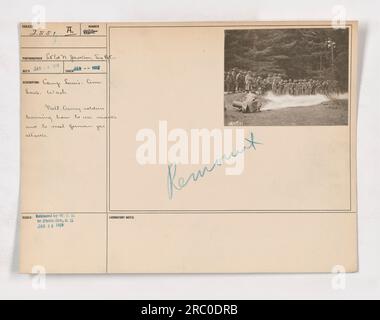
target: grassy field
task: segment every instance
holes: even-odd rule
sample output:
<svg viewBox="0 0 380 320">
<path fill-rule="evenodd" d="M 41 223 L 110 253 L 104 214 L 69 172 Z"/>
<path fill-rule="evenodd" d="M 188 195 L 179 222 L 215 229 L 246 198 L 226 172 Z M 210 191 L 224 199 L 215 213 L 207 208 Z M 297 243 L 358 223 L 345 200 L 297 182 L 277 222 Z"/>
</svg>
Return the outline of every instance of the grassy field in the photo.
<svg viewBox="0 0 380 320">
<path fill-rule="evenodd" d="M 232 107 L 232 102 L 241 98 L 244 94 L 241 93 L 237 94 L 229 94 L 225 95 L 225 106 L 227 109 L 224 116 L 226 126 L 315 126 L 338 125 L 348 125 L 348 100 L 333 100 L 317 105 L 305 107 L 296 107 L 267 111 L 262 111 L 258 113 L 243 113 L 238 111 Z"/>
</svg>

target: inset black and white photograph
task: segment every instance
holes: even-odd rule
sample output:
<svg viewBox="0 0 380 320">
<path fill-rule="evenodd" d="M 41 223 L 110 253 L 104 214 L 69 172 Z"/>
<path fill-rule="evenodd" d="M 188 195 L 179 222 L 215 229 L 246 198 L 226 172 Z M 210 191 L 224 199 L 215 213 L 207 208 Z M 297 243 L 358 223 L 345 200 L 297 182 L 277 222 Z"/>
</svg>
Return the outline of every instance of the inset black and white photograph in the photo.
<svg viewBox="0 0 380 320">
<path fill-rule="evenodd" d="M 350 54 L 349 29 L 317 28 L 303 29 L 267 29 L 225 30 L 224 110 L 225 126 L 339 126 L 348 125 L 349 95 L 349 60 Z"/>
</svg>

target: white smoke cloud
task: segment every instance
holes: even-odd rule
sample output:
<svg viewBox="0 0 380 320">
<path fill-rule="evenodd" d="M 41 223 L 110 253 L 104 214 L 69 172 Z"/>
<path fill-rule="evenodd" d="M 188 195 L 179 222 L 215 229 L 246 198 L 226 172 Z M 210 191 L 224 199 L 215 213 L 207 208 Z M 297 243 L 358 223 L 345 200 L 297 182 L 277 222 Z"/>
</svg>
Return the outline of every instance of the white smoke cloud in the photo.
<svg viewBox="0 0 380 320">
<path fill-rule="evenodd" d="M 286 108 L 297 107 L 304 107 L 318 105 L 322 103 L 330 101 L 330 98 L 326 96 L 321 94 L 313 95 L 303 95 L 299 96 L 287 95 L 275 95 L 271 92 L 268 92 L 263 98 L 264 102 L 263 103 L 262 111 L 275 110 Z"/>
</svg>

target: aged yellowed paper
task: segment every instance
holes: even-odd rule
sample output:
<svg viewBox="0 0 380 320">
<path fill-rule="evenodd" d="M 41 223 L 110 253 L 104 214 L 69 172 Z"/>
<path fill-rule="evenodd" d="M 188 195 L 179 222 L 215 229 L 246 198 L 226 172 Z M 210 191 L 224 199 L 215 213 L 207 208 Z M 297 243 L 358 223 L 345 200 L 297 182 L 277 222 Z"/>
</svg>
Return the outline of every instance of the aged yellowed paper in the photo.
<svg viewBox="0 0 380 320">
<path fill-rule="evenodd" d="M 20 25 L 22 167 L 21 192 L 21 272 L 30 273 L 38 267 L 49 273 L 175 273 L 330 272 L 338 266 L 349 272 L 357 271 L 356 133 L 357 107 L 356 83 L 357 73 L 357 22 L 349 22 L 344 26 L 334 26 L 329 22 L 235 22 L 203 23 L 52 23 L 37 27 L 25 22 Z"/>
</svg>

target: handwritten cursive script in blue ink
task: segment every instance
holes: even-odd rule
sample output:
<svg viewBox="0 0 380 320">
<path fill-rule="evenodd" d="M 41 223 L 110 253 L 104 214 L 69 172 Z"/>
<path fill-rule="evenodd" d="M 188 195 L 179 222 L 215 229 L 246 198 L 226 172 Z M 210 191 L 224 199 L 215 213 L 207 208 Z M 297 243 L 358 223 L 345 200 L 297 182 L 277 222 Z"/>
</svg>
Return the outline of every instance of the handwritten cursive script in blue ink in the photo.
<svg viewBox="0 0 380 320">
<path fill-rule="evenodd" d="M 217 168 L 221 166 L 227 161 L 237 157 L 242 154 L 250 150 L 256 150 L 256 145 L 261 144 L 260 142 L 255 141 L 253 132 L 251 132 L 248 138 L 245 139 L 246 145 L 240 150 L 233 151 L 229 154 L 225 155 L 221 158 L 216 160 L 212 165 L 206 166 L 199 170 L 190 174 L 187 178 L 179 177 L 175 183 L 177 172 L 177 164 L 168 164 L 168 177 L 167 182 L 169 199 L 173 200 L 175 191 L 180 191 L 184 189 L 191 181 L 196 182 L 200 179 L 205 177 L 206 173 L 212 173 Z"/>
</svg>

